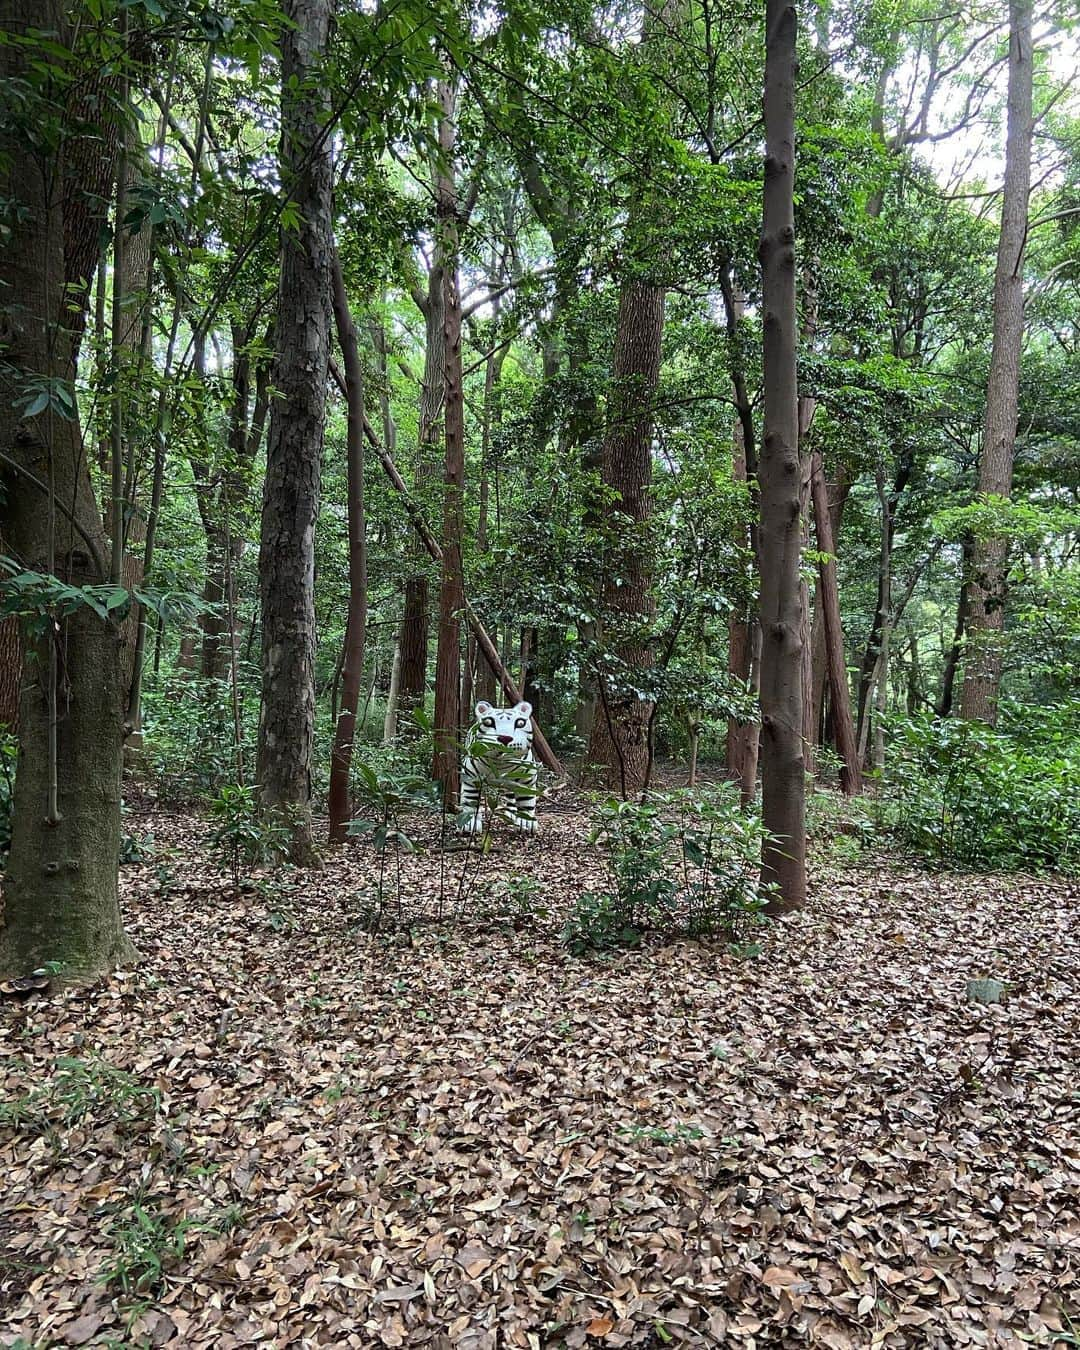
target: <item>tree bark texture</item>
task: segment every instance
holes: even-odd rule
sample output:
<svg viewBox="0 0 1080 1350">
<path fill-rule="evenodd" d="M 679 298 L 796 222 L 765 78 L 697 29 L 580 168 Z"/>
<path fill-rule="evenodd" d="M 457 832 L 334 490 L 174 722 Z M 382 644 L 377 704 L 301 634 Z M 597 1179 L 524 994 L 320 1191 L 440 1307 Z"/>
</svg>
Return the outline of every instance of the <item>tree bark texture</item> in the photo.
<svg viewBox="0 0 1080 1350">
<path fill-rule="evenodd" d="M 837 748 L 842 761 L 840 784 L 845 795 L 857 795 L 861 790 L 861 773 L 851 708 L 836 570 L 832 517 L 821 456 L 816 453 L 812 456 L 811 483 L 818 552 L 827 556 L 827 560 L 819 562 L 817 596 L 823 623 L 826 663 L 834 720 Z"/>
<path fill-rule="evenodd" d="M 445 389 L 444 270 L 440 243 L 437 239 L 435 260 L 427 279 L 427 290 L 421 308 L 425 322 L 425 359 L 419 401 L 418 455 L 414 478 L 417 488 L 422 487 L 434 473 L 437 460 L 442 450 Z M 430 585 L 423 563 L 424 549 L 419 540 L 413 540 L 413 552 L 417 566 L 405 582 L 402 621 L 399 638 L 400 656 L 397 732 L 410 727 L 410 734 L 416 734 L 408 715 L 423 708 L 426 694 L 429 645 Z"/>
<path fill-rule="evenodd" d="M 1024 328 L 1023 261 L 1027 234 L 1033 130 L 1032 85 L 1032 0 L 1009 0 L 1010 32 L 1006 156 L 1001 223 L 995 276 L 993 340 L 978 488 L 980 495 L 1011 496 L 1017 418 L 1021 352 Z M 995 724 L 1001 683 L 1007 574 L 1007 540 L 976 538 L 966 620 L 967 650 L 961 701 L 962 718 Z"/>
<path fill-rule="evenodd" d="M 18 620 L 13 616 L 8 616 L 0 620 L 0 725 L 10 732 L 18 732 L 18 707 L 22 673 L 22 643 Z"/>
<path fill-rule="evenodd" d="M 355 325 L 350 311 L 339 256 L 335 249 L 332 272 L 334 310 L 346 386 L 347 414 L 347 493 L 349 596 L 342 668 L 341 702 L 337 713 L 331 759 L 328 801 L 330 841 L 344 841 L 351 812 L 349 780 L 364 660 L 367 617 L 367 562 L 363 483 L 364 463 L 364 398 L 362 369 Z"/>
<path fill-rule="evenodd" d="M 772 909 L 787 910 L 803 905 L 806 895 L 805 844 L 805 780 L 802 732 L 803 692 L 800 556 L 801 533 L 797 371 L 796 266 L 793 195 L 795 159 L 794 142 L 797 12 L 790 0 L 767 0 L 764 100 L 765 176 L 761 246 L 763 329 L 763 442 L 759 468 L 762 659 L 761 664 L 761 747 L 763 824 L 771 837 L 763 849 L 762 879 L 778 886 Z"/>
<path fill-rule="evenodd" d="M 740 346 L 740 326 L 745 310 L 745 298 L 734 291 L 729 268 L 725 266 L 720 273 L 732 367 L 732 383 L 736 414 L 733 435 L 732 480 L 746 484 L 756 497 L 757 458 L 752 404 L 747 390 Z M 748 691 L 757 697 L 760 671 L 760 630 L 756 597 L 749 597 L 742 610 L 734 610 L 729 621 L 728 672 L 745 684 Z M 746 722 L 729 719 L 726 740 L 726 768 L 730 777 L 739 783 L 742 803 L 747 806 L 756 797 L 760 724 L 756 719 Z M 752 557 L 757 572 L 758 530 L 752 515 L 738 542 Z M 756 501 L 752 499 L 752 511 L 756 510 Z"/>
<path fill-rule="evenodd" d="M 811 636 L 812 705 L 816 724 L 819 729 L 819 742 L 824 743 L 829 739 L 825 725 L 825 703 L 828 679 L 825 632 L 823 607 L 818 603 L 814 609 Z M 834 482 L 825 482 L 830 520 L 829 525 L 830 535 L 835 545 L 839 537 L 844 507 L 850 487 L 850 481 L 846 469 L 841 464 Z M 818 512 L 815 505 L 815 519 Z"/>
<path fill-rule="evenodd" d="M 442 113 L 439 125 L 440 162 L 437 177 L 436 205 L 442 258 L 444 359 L 445 441 L 442 537 L 442 564 L 439 598 L 439 621 L 436 659 L 433 778 L 442 785 L 445 805 L 456 810 L 459 794 L 459 741 L 461 726 L 461 618 L 465 604 L 462 545 L 464 524 L 465 452 L 464 399 L 461 345 L 462 321 L 458 269 L 459 224 L 454 162 L 454 146 L 456 137 L 454 92 L 447 81 L 441 82 L 439 92 Z"/>
<path fill-rule="evenodd" d="M 620 668 L 614 681 L 600 671 L 600 697 L 594 720 L 589 760 L 604 769 L 608 785 L 627 797 L 644 787 L 650 759 L 648 737 L 652 704 L 634 685 L 637 678 L 648 678 L 654 656 L 645 631 L 653 612 L 651 563 L 648 533 L 652 463 L 653 403 L 659 378 L 665 302 L 664 288 L 633 277 L 622 284 L 613 359 L 608 430 L 603 449 L 603 481 L 615 494 L 605 511 L 608 536 L 601 599 L 604 633 Z"/>
<path fill-rule="evenodd" d="M 315 678 L 314 532 L 318 513 L 331 319 L 332 173 L 330 138 L 322 136 L 329 100 L 319 67 L 328 46 L 332 0 L 286 0 L 285 13 L 288 23 L 282 39 L 282 118 L 281 163 L 283 181 L 298 209 L 297 232 L 282 235 L 277 320 L 277 360 L 274 383 L 281 396 L 273 402 L 268 440 L 259 565 L 262 624 L 262 698 L 258 750 L 258 780 L 264 809 L 288 821 L 292 859 L 303 866 L 317 861 L 310 833 L 310 767 L 315 725 Z"/>
<path fill-rule="evenodd" d="M 118 628 L 84 605 L 62 621 L 49 620 L 43 636 L 27 642 L 19 712 L 20 742 L 0 944 L 0 976 L 21 975 L 49 961 L 61 962 L 70 977 L 100 972 L 136 955 L 121 926 L 117 887 L 120 834 L 121 706 Z M 108 565 L 108 543 L 76 424 L 49 410 L 28 419 L 18 402 L 27 378 L 68 379 L 74 363 L 64 256 L 65 221 L 63 205 L 69 185 L 63 144 L 45 164 L 26 150 L 25 142 L 15 129 L 0 138 L 0 196 L 18 203 L 0 259 L 0 291 L 5 297 L 4 369 L 0 377 L 0 442 L 7 460 L 0 468 L 0 532 L 12 553 L 25 567 L 56 575 L 73 586 L 104 582 Z M 66 42 L 69 34 L 57 0 L 5 0 L 2 27 L 10 35 L 44 28 Z M 0 43 L 0 84 L 23 79 L 28 48 Z"/>
</svg>

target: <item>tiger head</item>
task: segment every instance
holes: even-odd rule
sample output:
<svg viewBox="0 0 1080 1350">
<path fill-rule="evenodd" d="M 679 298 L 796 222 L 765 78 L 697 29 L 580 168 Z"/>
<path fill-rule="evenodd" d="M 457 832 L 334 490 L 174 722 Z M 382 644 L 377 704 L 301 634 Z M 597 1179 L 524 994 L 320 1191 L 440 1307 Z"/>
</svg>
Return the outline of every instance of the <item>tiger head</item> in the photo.
<svg viewBox="0 0 1080 1350">
<path fill-rule="evenodd" d="M 524 700 L 512 708 L 497 708 L 485 701 L 480 701 L 475 708 L 477 723 L 476 739 L 491 744 L 498 744 L 518 755 L 526 755 L 532 747 L 532 705 Z"/>
</svg>

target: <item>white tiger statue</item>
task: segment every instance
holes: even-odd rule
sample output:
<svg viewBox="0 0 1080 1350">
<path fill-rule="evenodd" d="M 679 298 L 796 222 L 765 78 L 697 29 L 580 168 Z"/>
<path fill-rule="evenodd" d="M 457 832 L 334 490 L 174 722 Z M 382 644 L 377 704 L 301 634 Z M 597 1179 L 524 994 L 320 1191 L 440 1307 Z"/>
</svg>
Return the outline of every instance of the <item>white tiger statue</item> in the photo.
<svg viewBox="0 0 1080 1350">
<path fill-rule="evenodd" d="M 528 832 L 536 831 L 537 764 L 533 752 L 532 705 L 524 700 L 511 708 L 496 708 L 484 700 L 475 706 L 476 724 L 467 734 L 462 769 L 462 830 L 472 835 L 484 830 L 485 804 L 493 807 L 495 814 L 507 818 L 518 829 Z"/>
</svg>

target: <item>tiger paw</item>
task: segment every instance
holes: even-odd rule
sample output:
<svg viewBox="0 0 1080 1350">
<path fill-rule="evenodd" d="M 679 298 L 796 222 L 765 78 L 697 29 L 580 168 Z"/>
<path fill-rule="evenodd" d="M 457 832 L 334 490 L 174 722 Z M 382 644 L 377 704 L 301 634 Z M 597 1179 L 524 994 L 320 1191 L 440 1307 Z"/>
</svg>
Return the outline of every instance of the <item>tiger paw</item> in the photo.
<svg viewBox="0 0 1080 1350">
<path fill-rule="evenodd" d="M 459 832 L 471 835 L 475 835 L 483 832 L 484 826 L 482 814 L 478 812 L 470 816 L 466 816 L 459 821 L 458 826 Z"/>
</svg>

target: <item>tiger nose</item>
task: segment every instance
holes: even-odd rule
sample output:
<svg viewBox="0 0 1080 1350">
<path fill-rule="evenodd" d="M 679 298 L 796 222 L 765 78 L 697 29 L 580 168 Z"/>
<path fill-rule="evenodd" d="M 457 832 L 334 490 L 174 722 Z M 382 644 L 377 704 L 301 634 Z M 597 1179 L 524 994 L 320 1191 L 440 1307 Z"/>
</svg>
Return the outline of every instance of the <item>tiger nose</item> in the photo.
<svg viewBox="0 0 1080 1350">
<path fill-rule="evenodd" d="M 499 735 L 497 738 L 500 744 L 507 745 L 511 744 L 513 739 L 510 735 Z"/>
</svg>

